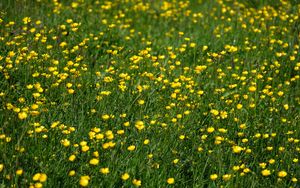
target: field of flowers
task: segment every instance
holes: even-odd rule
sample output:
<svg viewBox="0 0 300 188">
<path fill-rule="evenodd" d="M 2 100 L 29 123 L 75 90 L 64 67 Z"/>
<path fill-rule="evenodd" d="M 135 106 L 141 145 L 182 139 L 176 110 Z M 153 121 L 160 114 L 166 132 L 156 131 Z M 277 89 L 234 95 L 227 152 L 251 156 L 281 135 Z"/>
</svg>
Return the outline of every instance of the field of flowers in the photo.
<svg viewBox="0 0 300 188">
<path fill-rule="evenodd" d="M 57 188 L 64 187 L 213 187 L 300 187 L 300 182 L 300 40 L 300 2 L 296 0 L 251 0 L 247 1 L 227 0 L 102 0 L 0 0 L 0 187 L 28 187 L 32 188 L 49 187 Z"/>
</svg>

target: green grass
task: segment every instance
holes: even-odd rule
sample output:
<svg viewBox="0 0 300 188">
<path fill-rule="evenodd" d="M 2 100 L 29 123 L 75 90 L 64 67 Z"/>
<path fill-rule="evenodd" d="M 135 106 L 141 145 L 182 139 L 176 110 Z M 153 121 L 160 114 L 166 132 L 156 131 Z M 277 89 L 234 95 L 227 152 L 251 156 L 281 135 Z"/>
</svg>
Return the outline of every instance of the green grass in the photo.
<svg viewBox="0 0 300 188">
<path fill-rule="evenodd" d="M 79 0 L 75 1 L 33 0 L 0 1 L 0 187 L 130 187 L 139 186 L 139 179 L 142 187 L 299 187 L 300 175 L 299 154 L 300 150 L 299 115 L 300 98 L 299 69 L 300 6 L 297 1 L 195 1 L 149 1 L 127 0 L 105 1 Z M 93 165 L 88 162 L 94 158 L 99 159 L 99 164 Z M 101 168 L 109 168 L 108 174 L 101 173 Z M 130 177 L 126 180 L 121 178 L 126 172 Z M 77 156 L 73 162 L 68 159 L 71 155 Z M 269 170 L 270 174 L 265 176 L 261 173 Z M 136 146 L 132 152 L 128 146 Z M 75 174 L 68 174 L 73 170 Z M 215 174 L 217 178 L 210 178 Z"/>
</svg>

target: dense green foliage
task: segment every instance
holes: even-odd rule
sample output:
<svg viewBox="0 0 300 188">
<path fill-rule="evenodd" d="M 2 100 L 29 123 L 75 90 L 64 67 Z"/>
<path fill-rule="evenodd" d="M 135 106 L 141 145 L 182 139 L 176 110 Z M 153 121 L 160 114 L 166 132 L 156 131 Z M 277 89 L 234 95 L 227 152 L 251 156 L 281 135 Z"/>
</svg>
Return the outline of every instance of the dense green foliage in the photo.
<svg viewBox="0 0 300 188">
<path fill-rule="evenodd" d="M 77 187 L 81 186 L 100 187 L 300 187 L 300 167 L 299 163 L 300 143 L 299 117 L 300 97 L 299 71 L 300 67 L 299 45 L 300 31 L 300 6 L 296 0 L 286 1 L 275 1 L 193 0 L 187 1 L 165 0 L 156 1 L 144 0 L 117 0 L 109 1 L 79 0 L 69 1 L 47 0 L 1 0 L 0 8 L 0 187 Z"/>
</svg>

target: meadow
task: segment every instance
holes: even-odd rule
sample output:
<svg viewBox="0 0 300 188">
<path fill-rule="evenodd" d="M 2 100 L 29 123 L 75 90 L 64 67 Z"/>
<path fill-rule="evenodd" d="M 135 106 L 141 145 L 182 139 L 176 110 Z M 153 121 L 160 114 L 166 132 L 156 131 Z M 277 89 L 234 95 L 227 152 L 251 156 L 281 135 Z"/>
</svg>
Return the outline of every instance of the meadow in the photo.
<svg viewBox="0 0 300 188">
<path fill-rule="evenodd" d="M 193 0 L 187 1 L 165 0 L 0 0 L 0 187 L 58 188 L 73 187 L 163 187 L 197 187 L 300 187 L 300 54 L 300 2 L 296 0 Z"/>
</svg>

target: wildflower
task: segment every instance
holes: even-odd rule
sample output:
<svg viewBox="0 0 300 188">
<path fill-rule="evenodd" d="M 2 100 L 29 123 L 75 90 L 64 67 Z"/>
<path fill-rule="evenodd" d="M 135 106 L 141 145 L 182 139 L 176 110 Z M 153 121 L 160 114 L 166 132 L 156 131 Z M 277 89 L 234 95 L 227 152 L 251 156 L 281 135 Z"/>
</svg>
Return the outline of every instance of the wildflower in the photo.
<svg viewBox="0 0 300 188">
<path fill-rule="evenodd" d="M 72 155 L 68 158 L 69 160 L 69 161 L 73 162 L 76 158 L 76 156 L 74 154 Z"/>
<path fill-rule="evenodd" d="M 0 164 L 0 172 L 2 172 L 4 168 L 4 164 Z"/>
<path fill-rule="evenodd" d="M 232 149 L 234 153 L 239 153 L 244 149 L 242 147 L 238 146 L 233 146 Z"/>
<path fill-rule="evenodd" d="M 208 133 L 211 133 L 215 131 L 214 127 L 208 127 L 207 130 Z"/>
<path fill-rule="evenodd" d="M 226 174 L 222 176 L 222 179 L 225 181 L 227 181 L 231 179 L 231 174 Z"/>
<path fill-rule="evenodd" d="M 39 181 L 39 180 L 41 176 L 41 174 L 40 173 L 36 173 L 36 175 L 35 173 L 32 179 L 34 181 Z"/>
<path fill-rule="evenodd" d="M 222 119 L 226 119 L 228 116 L 227 112 L 226 111 L 222 111 L 220 112 L 220 116 Z"/>
<path fill-rule="evenodd" d="M 134 145 L 130 145 L 127 149 L 127 150 L 131 151 L 135 150 L 136 147 Z"/>
<path fill-rule="evenodd" d="M 243 108 L 243 105 L 241 104 L 237 104 L 236 108 L 239 109 L 239 110 Z"/>
<path fill-rule="evenodd" d="M 271 173 L 271 171 L 267 169 L 265 169 L 261 171 L 261 174 L 264 176 L 269 176 Z"/>
<path fill-rule="evenodd" d="M 34 187 L 37 188 L 42 188 L 43 186 L 43 184 L 39 182 L 38 182 L 34 184 Z"/>
<path fill-rule="evenodd" d="M 125 181 L 129 179 L 130 175 L 128 173 L 124 173 L 121 177 L 121 179 Z"/>
<path fill-rule="evenodd" d="M 208 49 L 208 45 L 207 47 L 206 45 L 202 47 L 202 51 L 206 51 Z"/>
<path fill-rule="evenodd" d="M 270 159 L 269 162 L 270 164 L 274 164 L 275 162 L 275 160 L 274 159 Z"/>
<path fill-rule="evenodd" d="M 92 159 L 88 162 L 92 165 L 98 165 L 99 163 L 99 159 L 95 158 Z"/>
<path fill-rule="evenodd" d="M 22 175 L 23 174 L 23 170 L 22 169 L 18 169 L 16 172 L 17 175 Z"/>
<path fill-rule="evenodd" d="M 174 184 L 175 181 L 174 178 L 168 178 L 167 181 L 168 184 Z"/>
<path fill-rule="evenodd" d="M 276 94 L 279 96 L 283 96 L 284 94 L 284 92 L 282 91 L 280 91 Z"/>
<path fill-rule="evenodd" d="M 74 176 L 76 174 L 75 170 L 70 170 L 72 171 L 69 171 L 68 175 L 70 176 Z"/>
<path fill-rule="evenodd" d="M 29 17 L 24 17 L 22 21 L 23 21 L 24 24 L 27 24 L 31 22 L 31 18 Z"/>
<path fill-rule="evenodd" d="M 241 168 L 238 166 L 233 166 L 233 168 L 231 168 L 235 171 L 237 171 Z"/>
<path fill-rule="evenodd" d="M 202 147 L 198 147 L 197 150 L 198 152 L 202 152 L 204 149 Z"/>
<path fill-rule="evenodd" d="M 28 115 L 27 114 L 26 112 L 20 112 L 18 113 L 18 117 L 21 121 L 22 120 L 26 119 Z"/>
<path fill-rule="evenodd" d="M 100 171 L 102 174 L 107 174 L 111 171 L 108 170 L 110 169 L 106 167 L 107 168 L 101 168 Z"/>
<path fill-rule="evenodd" d="M 62 141 L 61 139 L 61 144 L 66 147 L 70 146 L 70 141 L 67 139 L 63 139 Z"/>
<path fill-rule="evenodd" d="M 218 110 L 212 109 L 210 112 L 215 116 L 219 115 L 219 111 Z"/>
<path fill-rule="evenodd" d="M 107 120 L 111 117 L 109 115 L 105 114 L 103 115 L 102 116 L 103 121 L 104 120 Z"/>
<path fill-rule="evenodd" d="M 143 100 L 138 100 L 138 104 L 141 105 L 142 105 L 146 102 Z"/>
<path fill-rule="evenodd" d="M 283 178 L 287 176 L 287 172 L 283 171 L 279 171 L 277 175 L 279 176 L 277 177 Z"/>
<path fill-rule="evenodd" d="M 255 86 L 251 86 L 247 89 L 251 92 L 255 92 L 256 91 L 256 87 Z"/>
<path fill-rule="evenodd" d="M 142 121 L 137 121 L 135 124 L 135 126 L 139 131 L 143 129 L 144 129 L 145 125 L 144 127 L 144 122 Z"/>
<path fill-rule="evenodd" d="M 87 152 L 89 150 L 89 146 L 85 145 L 86 146 L 82 146 L 82 149 L 81 147 L 82 152 Z"/>
<path fill-rule="evenodd" d="M 141 186 L 141 180 L 135 179 L 132 181 L 133 184 L 138 187 Z"/>
<path fill-rule="evenodd" d="M 243 171 L 244 173 L 248 173 L 252 171 L 248 168 L 245 168 Z"/>
<path fill-rule="evenodd" d="M 40 183 L 41 182 L 45 182 L 47 179 L 47 175 L 43 173 L 42 172 L 39 178 Z"/>
<path fill-rule="evenodd" d="M 149 144 L 150 140 L 149 139 L 145 139 L 143 143 L 146 145 Z"/>
<path fill-rule="evenodd" d="M 126 127 L 128 127 L 130 124 L 130 122 L 125 122 L 123 125 Z"/>
<path fill-rule="evenodd" d="M 215 180 L 219 177 L 218 176 L 217 174 L 211 174 L 210 177 L 210 179 L 214 181 Z"/>
<path fill-rule="evenodd" d="M 90 178 L 89 176 L 81 176 L 80 179 L 79 184 L 83 187 L 84 187 L 88 186 Z"/>
</svg>

